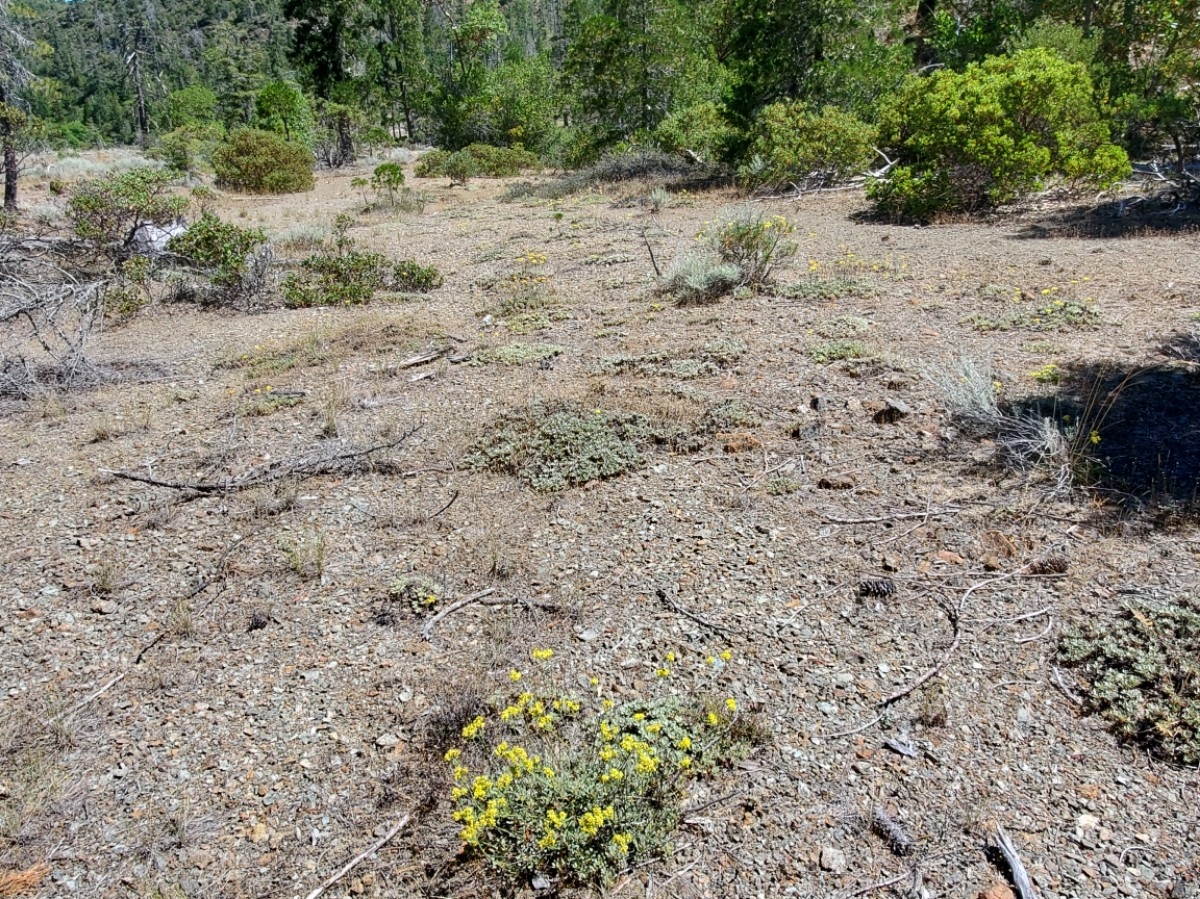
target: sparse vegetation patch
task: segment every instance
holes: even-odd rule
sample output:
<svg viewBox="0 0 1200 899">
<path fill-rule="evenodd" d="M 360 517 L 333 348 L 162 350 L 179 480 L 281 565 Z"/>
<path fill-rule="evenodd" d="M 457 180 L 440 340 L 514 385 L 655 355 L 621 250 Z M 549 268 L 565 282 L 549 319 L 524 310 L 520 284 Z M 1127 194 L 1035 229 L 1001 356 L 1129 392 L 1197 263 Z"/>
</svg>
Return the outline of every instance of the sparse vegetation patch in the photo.
<svg viewBox="0 0 1200 899">
<path fill-rule="evenodd" d="M 1064 634 L 1059 653 L 1065 663 L 1076 668 L 1086 681 L 1088 706 L 1111 722 L 1119 737 L 1144 744 L 1172 760 L 1190 766 L 1200 763 L 1200 606 L 1194 597 L 1184 597 L 1170 603 L 1154 604 L 1138 601 L 1110 620 L 1097 622 Z"/>
</svg>

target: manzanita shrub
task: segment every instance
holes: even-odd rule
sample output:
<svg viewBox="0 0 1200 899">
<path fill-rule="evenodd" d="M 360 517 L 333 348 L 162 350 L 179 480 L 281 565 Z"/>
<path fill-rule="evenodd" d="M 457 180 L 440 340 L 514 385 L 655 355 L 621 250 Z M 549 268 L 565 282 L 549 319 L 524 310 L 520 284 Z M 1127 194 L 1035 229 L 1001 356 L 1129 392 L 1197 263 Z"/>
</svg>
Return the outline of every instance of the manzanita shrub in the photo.
<svg viewBox="0 0 1200 899">
<path fill-rule="evenodd" d="M 1009 202 L 1040 189 L 1055 175 L 1068 182 L 1103 189 L 1130 175 L 1131 167 L 1126 152 L 1112 143 L 1108 125 L 1101 119 L 1089 74 L 1083 65 L 1066 61 L 1052 49 L 1033 48 L 1007 56 L 991 57 L 960 72 L 940 70 L 927 77 L 911 77 L 881 113 L 880 139 L 897 157 L 897 166 L 868 186 L 868 195 L 883 215 L 898 220 L 929 221 L 944 213 L 970 212 Z"/>
</svg>

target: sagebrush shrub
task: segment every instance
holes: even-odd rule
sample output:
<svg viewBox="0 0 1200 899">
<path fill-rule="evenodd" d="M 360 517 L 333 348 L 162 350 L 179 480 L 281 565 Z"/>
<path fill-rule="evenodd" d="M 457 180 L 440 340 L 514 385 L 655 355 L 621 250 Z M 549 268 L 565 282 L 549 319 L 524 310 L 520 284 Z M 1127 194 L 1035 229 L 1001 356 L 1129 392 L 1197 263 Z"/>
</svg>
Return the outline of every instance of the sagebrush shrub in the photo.
<svg viewBox="0 0 1200 899">
<path fill-rule="evenodd" d="M 433 266 L 424 266 L 413 260 L 401 260 L 394 264 L 392 272 L 392 283 L 396 290 L 415 292 L 428 292 L 442 285 L 444 278 L 438 269 Z"/>
<path fill-rule="evenodd" d="M 326 305 L 360 305 L 368 302 L 385 286 L 387 274 L 387 260 L 382 254 L 362 251 L 344 247 L 336 250 L 314 253 L 300 262 L 300 271 L 287 275 L 282 287 L 285 304 L 290 307 L 302 307 Z"/>
<path fill-rule="evenodd" d="M 823 186 L 846 181 L 866 168 L 874 155 L 873 146 L 877 138 L 876 129 L 852 115 L 831 107 L 815 112 L 800 102 L 779 102 L 766 107 L 757 117 L 748 154 L 749 161 L 739 169 L 739 178 L 748 188 L 769 187 L 776 188 L 794 184 L 802 187 Z"/>
<path fill-rule="evenodd" d="M 247 128 L 235 132 L 213 152 L 212 163 L 220 186 L 257 193 L 290 193 L 311 190 L 314 185 L 312 154 L 309 150 L 274 133 Z"/>
<path fill-rule="evenodd" d="M 1110 141 L 1109 129 L 1099 116 L 1089 75 L 1083 65 L 1067 62 L 1050 49 L 1035 48 L 969 65 L 963 73 L 942 69 L 927 77 L 911 77 L 882 113 L 881 139 L 899 158 L 889 175 L 868 184 L 868 194 L 880 212 L 895 219 L 927 221 L 944 212 L 967 212 L 1008 202 L 1041 188 L 1049 177 L 1059 175 L 1068 181 L 1105 189 L 1132 172 L 1126 153 Z"/>
</svg>

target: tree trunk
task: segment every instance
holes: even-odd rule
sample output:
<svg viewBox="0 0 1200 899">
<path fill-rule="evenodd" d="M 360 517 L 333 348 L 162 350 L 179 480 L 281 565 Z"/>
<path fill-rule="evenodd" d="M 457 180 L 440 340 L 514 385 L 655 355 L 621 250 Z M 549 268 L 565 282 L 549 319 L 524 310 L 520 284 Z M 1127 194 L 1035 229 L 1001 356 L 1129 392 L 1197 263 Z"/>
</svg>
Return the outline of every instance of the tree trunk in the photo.
<svg viewBox="0 0 1200 899">
<path fill-rule="evenodd" d="M 915 61 L 919 67 L 927 66 L 936 62 L 934 50 L 929 46 L 928 41 L 933 34 L 937 4 L 937 0 L 919 0 L 916 16 Z"/>
<path fill-rule="evenodd" d="M 6 124 L 3 130 L 4 188 L 4 210 L 16 210 L 18 201 L 18 181 L 19 167 L 16 148 L 10 126 Z"/>
</svg>

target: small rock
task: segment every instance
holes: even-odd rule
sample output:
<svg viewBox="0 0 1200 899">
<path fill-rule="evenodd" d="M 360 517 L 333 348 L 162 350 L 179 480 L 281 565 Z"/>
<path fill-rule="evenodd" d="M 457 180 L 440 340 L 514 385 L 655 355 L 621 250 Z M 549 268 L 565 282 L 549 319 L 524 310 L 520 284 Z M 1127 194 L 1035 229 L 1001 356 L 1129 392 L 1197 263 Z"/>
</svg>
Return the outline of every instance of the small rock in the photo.
<svg viewBox="0 0 1200 899">
<path fill-rule="evenodd" d="M 1016 899 L 1015 895 L 1009 886 L 1002 882 L 996 882 L 978 894 L 977 899 Z"/>
<path fill-rule="evenodd" d="M 884 407 L 874 414 L 873 419 L 876 424 L 893 424 L 912 414 L 914 410 L 900 399 L 886 398 Z"/>
<path fill-rule="evenodd" d="M 998 571 L 1001 567 L 1001 563 L 996 555 L 990 553 L 985 555 L 984 555 L 981 561 L 983 566 L 986 571 Z"/>
<path fill-rule="evenodd" d="M 390 733 L 386 733 L 379 736 L 376 740 L 376 745 L 383 748 L 389 748 L 397 745 L 400 741 L 399 737 Z"/>
<path fill-rule="evenodd" d="M 98 614 L 107 615 L 115 614 L 119 609 L 118 604 L 112 600 L 97 600 L 91 604 L 90 610 Z"/>
<path fill-rule="evenodd" d="M 963 557 L 957 553 L 944 549 L 939 551 L 935 554 L 937 559 L 947 564 L 962 565 L 964 561 Z"/>
<path fill-rule="evenodd" d="M 834 874 L 841 874 L 845 872 L 847 868 L 847 862 L 845 854 L 840 850 L 833 847 L 823 847 L 821 850 L 819 863 L 821 868 Z"/>
<path fill-rule="evenodd" d="M 851 489 L 856 486 L 856 481 L 851 475 L 838 475 L 830 477 L 824 477 L 819 480 L 817 484 L 818 488 L 832 490 L 844 490 Z"/>
<path fill-rule="evenodd" d="M 263 822 L 259 822 L 252 827 L 249 838 L 252 843 L 261 843 L 267 840 L 269 832 L 267 825 Z"/>
</svg>

